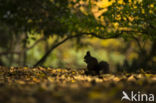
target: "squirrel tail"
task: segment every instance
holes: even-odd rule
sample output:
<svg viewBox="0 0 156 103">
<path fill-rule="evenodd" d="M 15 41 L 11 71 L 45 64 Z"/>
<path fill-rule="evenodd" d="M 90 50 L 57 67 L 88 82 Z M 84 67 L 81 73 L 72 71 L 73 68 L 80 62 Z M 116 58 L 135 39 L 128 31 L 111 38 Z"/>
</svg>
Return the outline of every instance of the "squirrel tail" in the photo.
<svg viewBox="0 0 156 103">
<path fill-rule="evenodd" d="M 100 70 L 104 73 L 109 73 L 109 64 L 107 62 L 103 61 L 102 60 L 99 64 L 99 66 Z"/>
</svg>

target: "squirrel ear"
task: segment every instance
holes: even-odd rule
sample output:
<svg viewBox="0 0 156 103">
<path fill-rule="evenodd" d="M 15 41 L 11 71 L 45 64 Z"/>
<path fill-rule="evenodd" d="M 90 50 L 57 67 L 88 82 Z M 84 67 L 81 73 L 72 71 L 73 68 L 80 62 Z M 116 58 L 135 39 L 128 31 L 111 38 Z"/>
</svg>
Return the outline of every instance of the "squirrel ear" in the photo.
<svg viewBox="0 0 156 103">
<path fill-rule="evenodd" d="M 87 51 L 87 55 L 90 56 L 90 51 Z"/>
</svg>

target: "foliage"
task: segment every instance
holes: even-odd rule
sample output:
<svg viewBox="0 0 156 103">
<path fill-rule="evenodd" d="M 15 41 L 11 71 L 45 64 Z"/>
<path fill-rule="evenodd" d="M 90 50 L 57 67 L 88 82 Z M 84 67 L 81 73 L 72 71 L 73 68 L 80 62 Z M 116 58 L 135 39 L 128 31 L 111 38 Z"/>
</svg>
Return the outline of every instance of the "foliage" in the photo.
<svg viewBox="0 0 156 103">
<path fill-rule="evenodd" d="M 65 0 L 63 2 L 60 0 L 51 1 L 49 0 L 39 0 L 41 1 L 33 0 L 34 1 L 29 0 L 25 1 L 19 0 L 11 1 L 13 0 L 6 0 L 1 2 L 2 5 L 0 6 L 1 11 L 2 11 L 0 15 L 1 15 L 1 19 L 0 19 L 2 24 L 7 24 L 11 29 L 11 27 L 15 28 L 11 31 L 18 32 L 26 32 L 35 31 L 40 32 L 38 33 L 44 32 L 45 35 L 48 35 L 54 33 L 63 34 L 67 28 L 65 28 L 66 26 L 62 23 L 61 19 L 63 19 L 68 16 L 69 9 L 67 8 L 68 4 L 69 3 Z M 57 30 L 60 29 L 61 29 L 61 31 Z"/>
<path fill-rule="evenodd" d="M 156 17 L 155 13 L 156 11 L 155 4 L 156 6 L 156 1 L 154 0 L 146 1 L 148 0 L 103 0 L 99 1 L 93 0 L 85 0 L 91 8 L 92 9 L 90 9 L 95 17 L 96 17 L 97 21 L 101 22 L 101 27 L 99 27 L 99 32 L 102 31 L 101 34 L 101 35 L 115 35 L 120 34 L 120 37 L 122 37 L 126 39 L 130 38 L 134 39 L 134 37 L 141 37 L 145 39 L 148 39 L 155 40 L 155 30 L 154 30 L 156 27 Z"/>
<path fill-rule="evenodd" d="M 146 44 L 148 40 L 152 41 L 151 49 L 156 37 L 155 36 L 156 21 L 155 12 L 156 12 L 155 5 L 155 0 L 149 0 L 151 1 L 143 0 L 103 0 L 99 1 L 95 0 L 42 0 L 39 1 L 35 0 L 34 1 L 28 0 L 27 1 L 19 0 L 11 1 L 13 0 L 1 0 L 0 3 L 0 34 L 1 32 L 0 39 L 0 64 L 10 66 L 13 64 L 17 64 L 17 66 L 29 65 L 27 57 L 28 59 L 29 50 L 42 41 L 43 46 L 44 50 L 41 50 L 41 48 L 35 49 L 36 53 L 41 51 L 37 59 L 33 59 L 35 63 L 35 66 L 39 65 L 43 65 L 47 58 L 54 49 L 61 45 L 65 42 L 74 38 L 76 38 L 76 45 L 79 44 L 79 48 L 83 46 L 83 37 L 94 37 L 102 39 L 115 38 L 121 37 L 122 38 L 129 42 L 132 40 L 136 41 L 139 49 L 138 52 L 139 56 L 137 57 L 142 57 L 142 55 L 150 56 L 151 58 L 147 59 L 143 58 L 144 61 L 140 61 L 144 63 L 148 60 L 153 62 L 152 60 L 152 56 L 155 56 L 155 54 L 149 55 L 149 51 L 155 52 L 155 49 L 147 50 L 142 43 Z M 50 37 L 54 38 L 52 44 L 47 42 Z M 29 46 L 31 39 L 35 41 L 34 44 L 30 45 Z M 38 36 L 42 38 L 35 39 L 35 36 Z M 36 56 L 31 55 L 31 59 Z M 31 35 L 36 35 L 33 37 L 29 36 Z"/>
<path fill-rule="evenodd" d="M 156 1 L 154 0 L 146 1 L 148 0 L 121 0 L 115 1 L 117 0 L 112 0 L 108 2 L 111 4 L 108 8 L 107 12 L 102 13 L 102 15 L 98 17 L 100 18 L 104 18 L 105 23 L 107 20 L 108 24 L 106 25 L 113 29 L 114 32 L 117 33 L 121 33 L 121 35 L 120 36 L 126 40 L 134 40 L 139 48 L 138 52 L 139 56 L 138 59 L 133 60 L 131 64 L 130 65 L 125 59 L 125 64 L 120 68 L 127 68 L 129 72 L 130 71 L 135 71 L 138 69 L 142 68 L 145 70 L 151 69 L 155 68 L 155 64 L 156 64 L 152 59 L 156 54 L 153 52 L 156 52 L 154 48 L 155 48 L 156 34 L 155 30 L 156 28 L 156 10 L 155 5 L 156 7 Z M 148 51 L 145 47 L 145 42 L 146 44 L 148 40 L 151 40 L 151 47 Z M 103 8 L 101 6 L 101 9 L 106 9 L 105 7 Z M 126 62 L 128 63 L 128 64 L 126 64 Z M 143 45 L 141 44 L 144 43 Z"/>
<path fill-rule="evenodd" d="M 53 49 L 62 44 L 66 41 L 75 37 L 79 39 L 77 39 L 79 42 L 80 38 L 79 37 L 83 35 L 78 33 L 81 33 L 79 32 L 86 31 L 86 29 L 90 27 L 89 25 L 90 25 L 94 26 L 97 24 L 96 20 L 93 20 L 94 17 L 90 15 L 91 16 L 86 16 L 80 12 L 79 11 L 75 11 L 70 5 L 75 3 L 74 2 L 66 0 L 62 1 L 63 0 L 44 0 L 36 1 L 38 0 L 33 1 L 29 0 L 28 1 L 16 0 L 14 1 L 10 0 L 6 0 L 4 1 L 0 1 L 0 12 L 1 10 L 0 17 L 0 23 L 2 27 L 0 28 L 1 36 L 1 44 L 2 49 L 4 48 L 5 53 L 2 52 L 1 54 L 7 54 L 11 55 L 9 58 L 10 60 L 14 59 L 13 54 L 17 54 L 24 59 L 20 62 L 22 62 L 26 61 L 26 54 L 28 49 L 27 44 L 28 44 L 29 34 L 42 35 L 43 35 L 43 38 L 47 38 L 47 37 L 56 35 L 57 37 L 56 41 L 52 44 L 50 49 L 45 51 L 45 55 L 35 64 L 39 64 L 43 61 L 44 62 L 47 57 Z M 19 50 L 15 51 L 16 47 L 20 47 L 22 50 L 17 49 Z M 60 36 L 62 38 L 67 37 L 61 41 Z M 73 35 L 77 35 L 78 36 L 73 36 Z M 13 44 L 17 44 L 18 45 L 13 45 Z M 10 50 L 9 52 L 7 51 Z"/>
</svg>

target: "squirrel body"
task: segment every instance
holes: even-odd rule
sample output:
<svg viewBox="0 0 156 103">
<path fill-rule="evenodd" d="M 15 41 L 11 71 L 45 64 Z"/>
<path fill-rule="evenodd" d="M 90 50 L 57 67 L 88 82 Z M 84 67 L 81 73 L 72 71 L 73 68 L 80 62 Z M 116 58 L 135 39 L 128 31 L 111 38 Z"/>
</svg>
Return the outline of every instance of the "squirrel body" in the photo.
<svg viewBox="0 0 156 103">
<path fill-rule="evenodd" d="M 107 62 L 103 61 L 102 60 L 99 64 L 99 68 L 102 73 L 109 73 L 109 64 Z"/>
<path fill-rule="evenodd" d="M 101 73 L 109 73 L 109 64 L 107 62 L 103 61 L 102 60 L 99 64 L 96 58 L 91 56 L 90 52 L 88 51 L 85 56 L 84 59 L 85 63 L 86 61 L 87 67 L 87 71 L 85 71 L 85 74 L 98 75 Z"/>
</svg>

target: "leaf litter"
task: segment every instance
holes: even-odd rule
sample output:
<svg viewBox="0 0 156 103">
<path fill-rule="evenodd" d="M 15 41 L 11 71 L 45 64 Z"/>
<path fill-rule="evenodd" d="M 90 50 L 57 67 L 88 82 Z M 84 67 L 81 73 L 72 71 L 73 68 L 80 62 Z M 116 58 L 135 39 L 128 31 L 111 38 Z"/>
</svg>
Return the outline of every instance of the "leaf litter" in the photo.
<svg viewBox="0 0 156 103">
<path fill-rule="evenodd" d="M 53 68 L 36 67 L 38 68 L 20 67 L 14 67 L 8 68 L 4 67 L 0 67 L 0 103 L 64 103 L 68 102 L 69 103 L 85 103 L 83 102 L 90 103 L 109 103 L 107 102 L 114 103 L 121 103 L 122 91 L 141 91 L 145 93 L 151 93 L 156 94 L 156 74 L 142 73 L 133 74 L 135 73 L 106 74 L 102 74 L 97 76 L 88 76 L 84 74 L 84 70 L 83 69 L 75 70 L 71 69 Z"/>
</svg>

